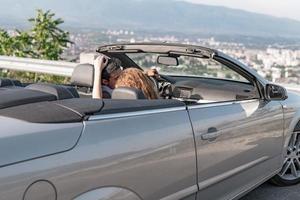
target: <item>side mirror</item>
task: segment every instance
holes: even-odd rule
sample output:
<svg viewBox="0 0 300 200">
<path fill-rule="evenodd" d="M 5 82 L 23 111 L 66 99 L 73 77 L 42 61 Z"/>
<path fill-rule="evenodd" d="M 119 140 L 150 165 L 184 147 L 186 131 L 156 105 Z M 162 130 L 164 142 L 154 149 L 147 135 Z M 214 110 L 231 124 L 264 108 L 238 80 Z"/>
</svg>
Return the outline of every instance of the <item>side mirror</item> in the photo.
<svg viewBox="0 0 300 200">
<path fill-rule="evenodd" d="M 170 66 L 178 66 L 179 64 L 178 59 L 176 57 L 164 56 L 158 56 L 157 61 L 158 65 L 159 64 Z"/>
<path fill-rule="evenodd" d="M 269 100 L 284 100 L 288 98 L 287 92 L 285 88 L 281 86 L 273 84 L 267 84 L 265 89 L 266 93 L 266 98 Z"/>
</svg>

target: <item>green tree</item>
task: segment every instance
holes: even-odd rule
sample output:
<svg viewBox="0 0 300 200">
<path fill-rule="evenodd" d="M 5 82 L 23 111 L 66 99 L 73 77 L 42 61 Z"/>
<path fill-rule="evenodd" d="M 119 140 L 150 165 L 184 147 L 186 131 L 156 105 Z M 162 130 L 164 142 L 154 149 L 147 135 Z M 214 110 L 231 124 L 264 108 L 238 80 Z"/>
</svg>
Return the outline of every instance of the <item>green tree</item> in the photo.
<svg viewBox="0 0 300 200">
<path fill-rule="evenodd" d="M 14 41 L 13 40 L 5 30 L 1 29 L 0 30 L 0 55 L 13 55 L 13 50 L 12 46 Z"/>
<path fill-rule="evenodd" d="M 32 42 L 33 38 L 31 36 L 28 32 L 22 32 L 18 30 L 17 31 L 17 35 L 12 38 L 12 48 L 13 56 L 22 57 L 34 57 L 34 53 L 32 49 Z"/>
<path fill-rule="evenodd" d="M 41 59 L 53 60 L 57 60 L 61 59 L 61 54 L 63 53 L 64 49 L 68 47 L 68 44 L 73 44 L 69 39 L 69 33 L 59 28 L 59 25 L 65 22 L 60 18 L 54 18 L 55 14 L 50 12 L 49 10 L 45 12 L 41 10 L 37 10 L 37 14 L 35 18 L 29 19 L 33 26 L 29 31 L 22 31 L 16 30 L 16 34 L 14 36 L 10 36 L 4 29 L 0 29 L 0 55 L 14 56 L 21 57 L 27 57 Z M 28 72 L 15 72 L 11 71 L 9 72 L 1 72 L 1 76 L 5 76 L 19 79 L 20 80 L 28 82 L 37 81 L 42 81 L 62 83 L 66 83 L 68 79 L 58 76 L 43 74 L 39 74 Z"/>
<path fill-rule="evenodd" d="M 41 10 L 37 10 L 37 16 L 28 20 L 34 25 L 30 32 L 30 36 L 32 37 L 32 45 L 33 57 L 43 59 L 56 60 L 60 59 L 60 55 L 62 54 L 64 49 L 67 48 L 68 44 L 73 43 L 68 39 L 70 34 L 66 31 L 64 31 L 58 27 L 60 25 L 65 22 L 60 18 L 54 19 L 55 14 L 50 12 L 49 10 L 45 12 Z"/>
<path fill-rule="evenodd" d="M 16 30 L 16 35 L 14 36 L 10 36 L 5 30 L 1 29 L 0 30 L 0 55 L 14 56 L 21 57 L 32 57 L 31 42 L 32 39 L 28 32 L 22 32 L 18 30 Z"/>
</svg>

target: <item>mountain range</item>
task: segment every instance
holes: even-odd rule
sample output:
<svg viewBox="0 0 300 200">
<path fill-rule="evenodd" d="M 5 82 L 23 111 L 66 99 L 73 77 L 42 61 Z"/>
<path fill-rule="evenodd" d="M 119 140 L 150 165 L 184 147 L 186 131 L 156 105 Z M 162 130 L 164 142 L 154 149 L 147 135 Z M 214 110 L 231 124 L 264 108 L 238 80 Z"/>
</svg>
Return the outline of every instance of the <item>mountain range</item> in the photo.
<svg viewBox="0 0 300 200">
<path fill-rule="evenodd" d="M 178 0 L 79 0 L 28 0 L 24 1 L 18 0 L 0 0 L 1 5 L 0 10 L 0 27 L 25 27 L 29 25 L 25 20 L 35 15 L 35 10 L 40 8 L 46 10 L 50 10 L 55 13 L 57 17 L 62 17 L 65 21 L 65 26 L 81 29 L 87 28 L 98 29 L 102 28 L 144 30 L 168 32 L 174 31 L 175 32 L 199 34 L 215 34 L 242 35 L 272 37 L 287 37 L 300 38 L 300 21 L 293 20 L 285 18 L 281 18 L 234 9 L 224 7 L 195 4 Z"/>
</svg>

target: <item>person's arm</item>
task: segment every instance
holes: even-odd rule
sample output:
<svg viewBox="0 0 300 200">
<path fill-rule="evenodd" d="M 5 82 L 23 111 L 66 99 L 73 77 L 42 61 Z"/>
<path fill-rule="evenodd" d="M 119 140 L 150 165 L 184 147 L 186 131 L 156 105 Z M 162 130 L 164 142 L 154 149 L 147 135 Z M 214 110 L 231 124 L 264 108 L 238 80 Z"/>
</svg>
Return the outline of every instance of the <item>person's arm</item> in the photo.
<svg viewBox="0 0 300 200">
<path fill-rule="evenodd" d="M 108 62 L 108 59 L 104 56 L 98 56 L 94 61 L 94 77 L 93 88 L 92 97 L 96 99 L 102 99 L 102 85 L 101 80 L 102 70 L 104 69 Z"/>
<path fill-rule="evenodd" d="M 159 74 L 156 68 L 151 68 L 153 69 L 148 69 L 145 73 L 147 76 L 156 78 L 159 77 Z"/>
</svg>

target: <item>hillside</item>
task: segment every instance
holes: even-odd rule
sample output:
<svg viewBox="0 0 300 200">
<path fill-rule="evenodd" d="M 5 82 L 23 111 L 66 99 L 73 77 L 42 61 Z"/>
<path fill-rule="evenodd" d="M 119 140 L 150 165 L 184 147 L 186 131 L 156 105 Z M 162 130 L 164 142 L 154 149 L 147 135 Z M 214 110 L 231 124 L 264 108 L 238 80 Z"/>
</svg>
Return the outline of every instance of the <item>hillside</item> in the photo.
<svg viewBox="0 0 300 200">
<path fill-rule="evenodd" d="M 67 26 L 82 28 L 82 27 L 99 28 L 126 28 L 144 30 L 167 31 L 172 31 L 190 33 L 221 34 L 231 34 L 269 37 L 267 36 L 294 37 L 300 37 L 300 23 L 299 21 L 275 17 L 223 7 L 194 4 L 182 1 L 168 0 L 84 0 L 86 1 L 78 0 L 46 0 L 48 1 L 32 0 L 23 1 L 17 0 L 2 0 L 0 10 L 0 27 L 9 24 L 13 26 L 22 26 L 27 18 L 34 15 L 34 10 L 39 8 L 50 9 L 65 20 Z"/>
</svg>

